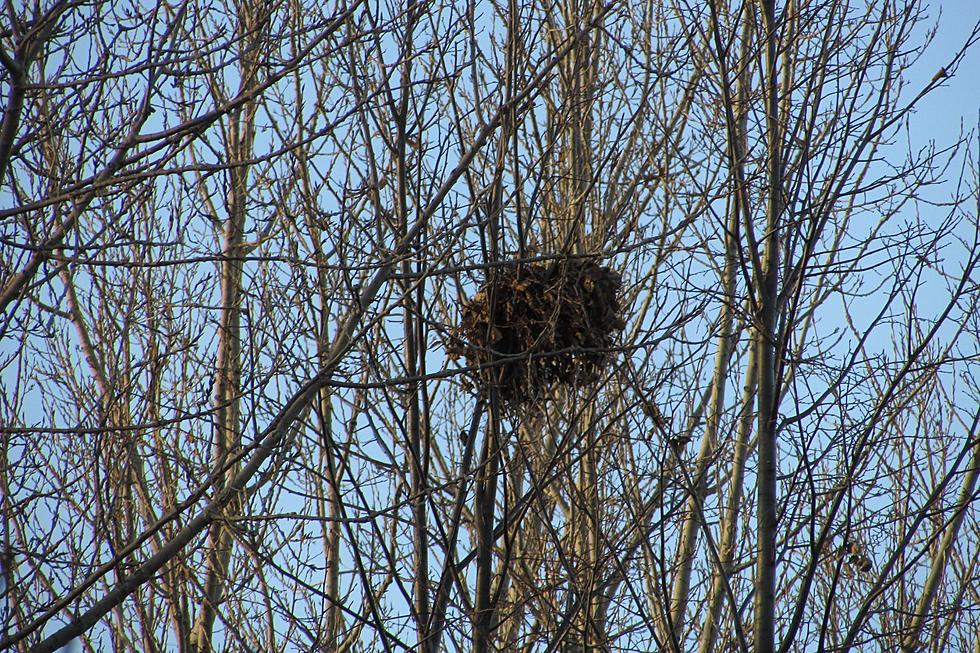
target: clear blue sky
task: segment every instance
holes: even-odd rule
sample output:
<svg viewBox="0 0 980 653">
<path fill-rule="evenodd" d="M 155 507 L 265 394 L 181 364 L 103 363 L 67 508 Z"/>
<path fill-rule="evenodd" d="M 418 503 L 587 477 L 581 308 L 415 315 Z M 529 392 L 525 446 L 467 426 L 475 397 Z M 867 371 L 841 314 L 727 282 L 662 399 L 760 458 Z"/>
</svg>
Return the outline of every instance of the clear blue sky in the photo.
<svg viewBox="0 0 980 653">
<path fill-rule="evenodd" d="M 926 139 L 933 138 L 942 143 L 955 138 L 958 134 L 962 123 L 966 131 L 976 128 L 980 106 L 980 44 L 972 48 L 954 76 L 946 80 L 943 88 L 922 101 L 913 123 L 922 129 L 911 135 L 921 145 Z M 980 17 L 980 0 L 937 0 L 929 5 L 928 12 L 932 25 L 938 20 L 938 31 L 929 49 L 908 76 L 910 84 L 908 91 L 917 92 L 962 46 Z"/>
</svg>

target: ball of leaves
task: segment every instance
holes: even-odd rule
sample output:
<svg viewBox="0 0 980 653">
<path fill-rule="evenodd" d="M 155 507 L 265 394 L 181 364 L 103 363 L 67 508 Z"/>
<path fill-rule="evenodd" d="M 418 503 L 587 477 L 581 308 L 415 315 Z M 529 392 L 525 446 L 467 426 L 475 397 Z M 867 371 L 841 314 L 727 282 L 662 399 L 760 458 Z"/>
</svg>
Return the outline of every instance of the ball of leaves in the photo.
<svg viewBox="0 0 980 653">
<path fill-rule="evenodd" d="M 571 259 L 549 263 L 511 264 L 493 269 L 476 295 L 462 306 L 460 322 L 454 330 L 448 350 L 452 358 L 464 357 L 469 366 L 477 368 L 474 377 L 476 387 L 485 397 L 494 386 L 502 400 L 513 403 L 539 399 L 554 384 L 576 385 L 593 382 L 606 361 L 615 338 L 625 325 L 618 297 L 622 281 L 619 274 L 590 260 Z"/>
</svg>

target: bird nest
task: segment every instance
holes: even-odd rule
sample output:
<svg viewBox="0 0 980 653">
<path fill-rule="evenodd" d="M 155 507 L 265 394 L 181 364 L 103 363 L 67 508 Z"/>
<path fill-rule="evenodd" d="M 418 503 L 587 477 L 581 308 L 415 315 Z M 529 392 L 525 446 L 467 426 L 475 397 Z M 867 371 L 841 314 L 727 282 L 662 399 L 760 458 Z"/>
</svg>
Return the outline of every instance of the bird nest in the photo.
<svg viewBox="0 0 980 653">
<path fill-rule="evenodd" d="M 462 305 L 460 323 L 453 329 L 447 351 L 453 360 L 463 357 L 473 370 L 471 381 L 482 396 L 488 396 L 490 388 L 495 387 L 501 399 L 512 404 L 538 399 L 556 384 L 571 386 L 594 382 L 607 360 L 614 338 L 625 326 L 618 297 L 622 281 L 619 274 L 590 260 L 573 259 L 554 263 L 509 264 L 495 269 L 475 296 Z"/>
</svg>

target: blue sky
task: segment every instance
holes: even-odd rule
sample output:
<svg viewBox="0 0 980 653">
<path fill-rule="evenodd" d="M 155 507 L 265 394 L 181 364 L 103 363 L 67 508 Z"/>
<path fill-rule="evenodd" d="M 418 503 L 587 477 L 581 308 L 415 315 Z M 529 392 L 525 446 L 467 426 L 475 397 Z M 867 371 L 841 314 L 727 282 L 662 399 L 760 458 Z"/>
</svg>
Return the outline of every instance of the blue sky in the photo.
<svg viewBox="0 0 980 653">
<path fill-rule="evenodd" d="M 912 138 L 917 141 L 931 138 L 941 142 L 953 139 L 959 134 L 961 123 L 967 132 L 977 125 L 980 102 L 980 47 L 973 46 L 954 76 L 948 78 L 941 89 L 923 99 L 915 117 Z M 930 47 L 908 75 L 909 86 L 907 90 L 916 93 L 962 46 L 980 17 L 980 3 L 975 0 L 946 0 L 930 4 L 928 11 L 931 23 L 938 21 L 938 30 Z"/>
</svg>

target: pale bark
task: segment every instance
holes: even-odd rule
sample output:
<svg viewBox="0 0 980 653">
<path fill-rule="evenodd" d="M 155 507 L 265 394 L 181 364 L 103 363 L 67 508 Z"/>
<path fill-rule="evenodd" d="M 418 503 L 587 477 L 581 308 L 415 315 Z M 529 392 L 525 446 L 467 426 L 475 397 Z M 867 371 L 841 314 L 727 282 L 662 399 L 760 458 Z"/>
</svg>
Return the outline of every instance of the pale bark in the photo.
<svg viewBox="0 0 980 653">
<path fill-rule="evenodd" d="M 973 453 L 963 479 L 957 501 L 951 509 L 952 515 L 944 530 L 942 538 L 932 555 L 932 562 L 918 601 L 909 621 L 901 647 L 902 653 L 911 653 L 919 649 L 919 643 L 922 631 L 928 622 L 935 617 L 931 610 L 939 585 L 954 553 L 954 547 L 968 507 L 974 500 L 978 477 L 980 473 L 980 442 L 973 447 Z M 978 421 L 980 421 L 980 412 L 975 417 L 970 433 L 971 438 L 976 439 Z"/>
</svg>

